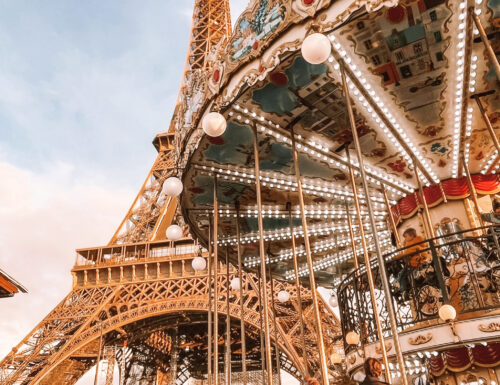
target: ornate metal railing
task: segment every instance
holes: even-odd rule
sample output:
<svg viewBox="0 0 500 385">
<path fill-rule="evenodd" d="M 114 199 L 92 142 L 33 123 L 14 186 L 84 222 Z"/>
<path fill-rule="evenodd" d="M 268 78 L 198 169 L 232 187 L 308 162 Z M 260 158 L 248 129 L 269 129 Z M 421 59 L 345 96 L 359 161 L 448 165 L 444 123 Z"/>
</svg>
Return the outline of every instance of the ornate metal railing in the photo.
<svg viewBox="0 0 500 385">
<path fill-rule="evenodd" d="M 387 272 L 391 286 L 391 299 L 395 309 L 398 331 L 403 332 L 429 325 L 438 318 L 438 310 L 443 303 L 450 303 L 456 310 L 458 319 L 476 316 L 480 312 L 500 307 L 500 249 L 499 244 L 500 226 L 490 226 L 450 233 L 409 246 L 384 255 Z M 378 338 L 369 286 L 365 267 L 363 266 L 343 279 L 338 290 L 339 303 L 343 332 L 356 331 L 364 344 L 375 342 Z M 389 319 L 386 309 L 386 299 L 381 283 L 379 266 L 376 260 L 372 260 L 371 264 L 374 281 L 374 293 L 384 335 L 387 337 L 391 335 Z M 346 351 L 351 348 L 346 345 Z"/>
</svg>

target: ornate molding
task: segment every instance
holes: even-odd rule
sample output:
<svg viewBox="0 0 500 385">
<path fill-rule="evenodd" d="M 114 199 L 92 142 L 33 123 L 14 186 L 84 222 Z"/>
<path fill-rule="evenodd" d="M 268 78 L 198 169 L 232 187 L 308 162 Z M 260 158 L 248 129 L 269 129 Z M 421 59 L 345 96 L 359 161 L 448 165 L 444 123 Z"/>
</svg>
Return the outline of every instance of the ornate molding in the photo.
<svg viewBox="0 0 500 385">
<path fill-rule="evenodd" d="M 356 361 L 356 357 L 354 353 L 353 356 L 352 354 L 349 358 L 349 363 L 352 365 L 354 365 Z"/>
<path fill-rule="evenodd" d="M 389 352 L 392 348 L 392 344 L 390 342 L 386 342 L 385 344 L 385 348 L 386 352 Z M 379 345 L 375 348 L 375 352 L 380 355 L 384 354 L 383 353 L 381 345 Z"/>
<path fill-rule="evenodd" d="M 482 324 L 478 325 L 478 329 L 482 332 L 488 333 L 500 331 L 500 322 L 492 322 L 486 325 Z"/>
<path fill-rule="evenodd" d="M 419 345 L 424 344 L 430 341 L 433 337 L 434 336 L 430 333 L 425 334 L 427 335 L 420 334 L 422 335 L 417 335 L 417 336 L 413 338 L 411 336 L 408 340 L 409 344 L 414 345 Z"/>
</svg>

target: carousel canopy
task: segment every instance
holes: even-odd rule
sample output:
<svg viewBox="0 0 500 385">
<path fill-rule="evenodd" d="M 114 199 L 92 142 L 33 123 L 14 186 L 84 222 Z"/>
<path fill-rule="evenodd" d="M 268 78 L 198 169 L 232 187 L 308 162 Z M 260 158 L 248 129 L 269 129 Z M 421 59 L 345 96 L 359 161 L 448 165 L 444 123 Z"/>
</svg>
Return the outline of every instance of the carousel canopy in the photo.
<svg viewBox="0 0 500 385">
<path fill-rule="evenodd" d="M 351 167 L 359 184 L 358 161 L 354 149 L 341 73 L 344 69 L 374 208 L 378 235 L 385 253 L 393 248 L 384 191 L 393 206 L 418 190 L 418 177 L 424 185 L 441 190 L 444 182 L 464 178 L 468 170 L 478 181 L 483 173 L 492 190 L 498 190 L 496 146 L 485 121 L 486 116 L 495 131 L 500 125 L 498 78 L 473 18 L 480 22 L 494 51 L 499 51 L 500 2 L 492 0 L 459 1 L 429 0 L 391 2 L 377 1 L 258 0 L 252 2 L 238 20 L 231 40 L 215 54 L 204 87 L 195 87 L 185 98 L 178 125 L 179 139 L 183 150 L 178 163 L 184 168 L 182 210 L 192 232 L 208 245 L 209 220 L 213 212 L 213 193 L 216 180 L 219 206 L 219 246 L 228 248 L 233 259 L 236 254 L 236 218 L 240 218 L 242 254 L 245 266 L 251 268 L 259 265 L 259 245 L 255 183 L 254 132 L 260 160 L 266 253 L 274 273 L 288 279 L 294 278 L 291 262 L 291 226 L 297 238 L 297 255 L 301 258 L 305 252 L 301 239 L 303 233 L 291 144 L 292 133 L 295 137 L 304 192 L 308 230 L 319 284 L 331 286 L 340 275 L 352 267 L 353 255 L 350 242 L 349 221 L 361 256 L 361 239 L 349 176 Z M 310 64 L 300 55 L 303 38 L 315 32 L 322 32 L 331 41 L 331 55 L 323 64 Z M 211 111 L 220 111 L 228 121 L 223 135 L 212 137 L 201 132 L 201 118 Z M 358 188 L 369 251 L 374 248 L 363 189 Z M 193 85 L 203 76 L 195 73 L 190 80 Z M 308 269 L 299 265 L 300 275 L 308 275 Z"/>
</svg>

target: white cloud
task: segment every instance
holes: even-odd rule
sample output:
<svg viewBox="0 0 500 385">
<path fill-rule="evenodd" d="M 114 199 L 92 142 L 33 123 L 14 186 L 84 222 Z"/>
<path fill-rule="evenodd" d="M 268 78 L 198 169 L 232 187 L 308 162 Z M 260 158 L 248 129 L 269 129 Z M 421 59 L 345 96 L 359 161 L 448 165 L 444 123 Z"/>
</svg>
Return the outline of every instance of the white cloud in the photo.
<svg viewBox="0 0 500 385">
<path fill-rule="evenodd" d="M 71 290 L 71 276 L 70 271 L 75 259 L 75 248 L 97 246 L 107 243 L 118 225 L 133 198 L 135 192 L 104 182 L 102 176 L 76 175 L 73 166 L 66 164 L 58 164 L 46 165 L 39 173 L 16 167 L 0 160 L 0 266 L 29 289 L 29 294 L 18 294 L 13 298 L 1 299 L 2 316 L 0 320 L 0 357 L 3 357 Z"/>
</svg>

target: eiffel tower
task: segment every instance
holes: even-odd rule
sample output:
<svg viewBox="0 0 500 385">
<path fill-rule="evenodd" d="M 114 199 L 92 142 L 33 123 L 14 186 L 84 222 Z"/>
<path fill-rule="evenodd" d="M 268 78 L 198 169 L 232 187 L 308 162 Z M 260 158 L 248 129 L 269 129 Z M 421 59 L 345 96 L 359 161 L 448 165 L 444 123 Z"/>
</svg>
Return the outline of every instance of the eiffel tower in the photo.
<svg viewBox="0 0 500 385">
<path fill-rule="evenodd" d="M 74 384 L 91 368 L 101 362 L 101 372 L 105 384 L 113 383 L 114 366 L 118 365 L 121 384 L 184 384 L 189 377 L 201 379 L 206 375 L 208 358 L 207 318 L 210 311 L 209 289 L 211 281 L 208 271 L 194 271 L 190 262 L 200 254 L 208 255 L 185 233 L 183 239 L 174 243 L 166 239 L 165 231 L 173 221 L 182 222 L 177 213 L 177 198 L 166 196 L 163 190 L 165 179 L 175 174 L 175 120 L 181 108 L 178 102 L 169 131 L 156 136 L 153 142 L 158 155 L 138 195 L 108 245 L 77 250 L 77 258 L 72 270 L 73 286 L 71 291 L 0 363 L 0 383 L 5 385 L 22 384 Z M 301 303 L 295 286 L 282 282 L 275 282 L 275 290 L 286 290 L 292 295 L 288 305 L 278 304 L 274 308 L 275 322 L 269 325 L 278 346 L 280 368 L 298 378 L 309 368 L 317 371 L 318 363 L 315 330 L 312 320 L 312 299 L 310 290 L 301 287 Z M 244 312 L 240 311 L 240 297 L 228 290 L 228 281 L 239 274 L 233 266 L 221 264 L 219 270 L 228 273 L 218 275 L 217 281 L 219 296 L 227 300 L 218 301 L 217 312 L 222 321 L 229 312 L 231 319 L 230 334 L 234 372 L 241 370 L 241 353 L 238 349 L 242 338 L 238 328 L 242 316 L 246 327 L 247 363 L 249 370 L 260 370 L 260 335 L 262 328 L 260 312 L 259 279 L 255 274 L 243 273 L 244 299 Z M 179 100 L 189 93 L 189 75 L 196 71 L 204 71 L 208 65 L 207 58 L 216 47 L 229 41 L 231 34 L 229 0 L 195 0 L 192 31 Z M 324 341 L 332 342 L 340 333 L 340 327 L 326 305 L 322 303 Z M 302 322 L 298 315 L 298 306 L 303 310 L 306 346 L 307 351 L 303 351 L 300 331 Z M 220 339 L 225 334 L 219 330 Z"/>
</svg>

